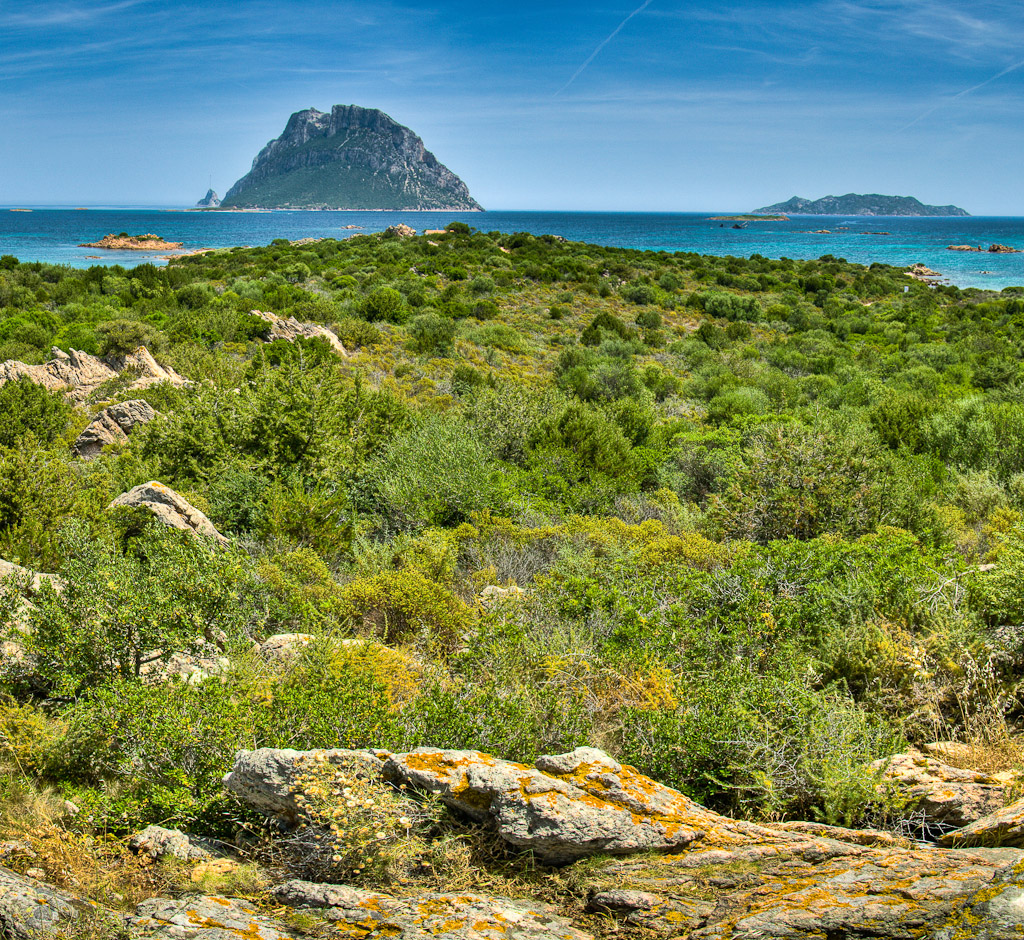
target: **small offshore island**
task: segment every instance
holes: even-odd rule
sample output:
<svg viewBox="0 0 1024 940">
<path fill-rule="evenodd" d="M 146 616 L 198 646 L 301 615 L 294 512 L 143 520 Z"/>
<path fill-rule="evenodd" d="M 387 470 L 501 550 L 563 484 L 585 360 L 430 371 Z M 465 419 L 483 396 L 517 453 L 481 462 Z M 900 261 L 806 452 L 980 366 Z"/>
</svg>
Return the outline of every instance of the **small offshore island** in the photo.
<svg viewBox="0 0 1024 940">
<path fill-rule="evenodd" d="M 788 215 L 822 215 L 956 217 L 969 217 L 970 213 L 959 207 L 951 205 L 941 206 L 925 205 L 914 197 L 851 193 L 843 196 L 825 196 L 817 201 L 795 196 L 785 202 L 775 204 L 756 210 L 754 214 L 784 213 Z"/>
<path fill-rule="evenodd" d="M 150 233 L 133 236 L 123 232 L 119 234 L 108 234 L 98 241 L 90 243 L 82 243 L 77 247 L 96 248 L 110 250 L 139 251 L 154 251 L 175 250 L 183 247 L 183 243 L 166 241 L 160 236 Z"/>
<path fill-rule="evenodd" d="M 212 188 L 198 205 L 206 210 L 255 209 L 453 211 L 483 211 L 482 206 L 472 197 L 466 184 L 426 149 L 420 137 L 382 111 L 353 105 L 336 105 L 328 113 L 311 108 L 293 113 L 281 135 L 268 143 L 254 159 L 251 171 L 236 182 L 218 204 Z"/>
</svg>

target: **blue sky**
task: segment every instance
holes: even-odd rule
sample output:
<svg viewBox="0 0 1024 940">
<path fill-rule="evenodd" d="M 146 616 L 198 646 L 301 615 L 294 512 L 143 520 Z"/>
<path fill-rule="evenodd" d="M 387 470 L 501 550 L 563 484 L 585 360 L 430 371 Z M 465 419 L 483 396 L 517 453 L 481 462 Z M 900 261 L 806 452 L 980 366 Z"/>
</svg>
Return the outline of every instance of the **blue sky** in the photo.
<svg viewBox="0 0 1024 940">
<path fill-rule="evenodd" d="M 749 209 L 796 195 L 816 197 L 853 191 L 910 194 L 932 203 L 956 203 L 977 214 L 1024 215 L 1024 182 L 1019 171 L 1024 134 L 1024 5 L 1017 0 L 966 3 L 949 0 L 741 0 L 731 3 L 626 0 L 591 3 L 487 2 L 384 3 L 310 2 L 157 3 L 150 0 L 0 0 L 0 204 L 190 204 L 212 184 L 222 195 L 295 110 L 349 102 L 382 109 L 420 134 L 439 159 L 460 175 L 483 205 L 496 209 L 662 210 Z"/>
</svg>

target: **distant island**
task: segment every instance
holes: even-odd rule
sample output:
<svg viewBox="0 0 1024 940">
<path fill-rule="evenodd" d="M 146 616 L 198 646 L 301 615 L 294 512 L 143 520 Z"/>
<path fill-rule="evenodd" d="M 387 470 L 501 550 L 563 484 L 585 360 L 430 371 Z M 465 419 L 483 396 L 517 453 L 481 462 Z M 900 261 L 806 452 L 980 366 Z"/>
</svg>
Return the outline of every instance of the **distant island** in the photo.
<svg viewBox="0 0 1024 940">
<path fill-rule="evenodd" d="M 283 133 L 264 147 L 253 161 L 252 169 L 228 190 L 219 208 L 226 209 L 258 208 L 438 211 L 482 211 L 482 207 L 471 195 L 465 183 L 427 151 L 420 137 L 379 110 L 350 105 L 335 105 L 328 114 L 312 108 L 291 114 Z"/>
<path fill-rule="evenodd" d="M 850 194 L 840 196 L 827 196 L 816 200 L 794 197 L 785 202 L 754 210 L 755 214 L 783 213 L 789 215 L 831 215 L 884 216 L 965 217 L 971 214 L 954 205 L 936 206 L 923 204 L 917 198 L 906 196 L 891 196 L 875 194 Z"/>
<path fill-rule="evenodd" d="M 207 192 L 205 196 L 196 203 L 196 207 L 201 208 L 215 208 L 221 206 L 221 200 L 215 191 L 211 188 Z"/>
</svg>

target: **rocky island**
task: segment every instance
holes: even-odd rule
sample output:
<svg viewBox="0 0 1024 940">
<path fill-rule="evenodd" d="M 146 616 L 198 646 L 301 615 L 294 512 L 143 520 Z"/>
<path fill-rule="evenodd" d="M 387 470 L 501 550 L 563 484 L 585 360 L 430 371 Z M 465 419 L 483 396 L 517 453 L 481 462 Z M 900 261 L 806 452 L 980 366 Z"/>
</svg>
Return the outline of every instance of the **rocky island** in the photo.
<svg viewBox="0 0 1024 940">
<path fill-rule="evenodd" d="M 205 196 L 196 203 L 196 208 L 218 208 L 221 204 L 221 200 L 217 193 L 212 188 L 207 191 Z"/>
<path fill-rule="evenodd" d="M 119 234 L 108 234 L 98 241 L 91 243 L 82 243 L 77 247 L 98 248 L 112 250 L 147 251 L 174 250 L 182 248 L 184 243 L 166 241 L 160 236 L 150 233 L 133 236 L 123 232 Z"/>
<path fill-rule="evenodd" d="M 419 136 L 381 111 L 352 105 L 335 105 L 329 113 L 312 108 L 292 114 L 283 133 L 264 147 L 253 161 L 252 169 L 230 188 L 221 204 L 222 208 L 272 208 L 305 209 L 479 211 L 483 208 L 470 194 L 466 184 L 427 150 Z"/>
<path fill-rule="evenodd" d="M 755 210 L 755 214 L 784 213 L 790 215 L 831 215 L 883 216 L 964 217 L 971 215 L 965 210 L 953 205 L 940 206 L 926 205 L 914 197 L 851 193 L 841 196 L 827 196 L 814 200 L 794 196 L 787 201 Z"/>
</svg>

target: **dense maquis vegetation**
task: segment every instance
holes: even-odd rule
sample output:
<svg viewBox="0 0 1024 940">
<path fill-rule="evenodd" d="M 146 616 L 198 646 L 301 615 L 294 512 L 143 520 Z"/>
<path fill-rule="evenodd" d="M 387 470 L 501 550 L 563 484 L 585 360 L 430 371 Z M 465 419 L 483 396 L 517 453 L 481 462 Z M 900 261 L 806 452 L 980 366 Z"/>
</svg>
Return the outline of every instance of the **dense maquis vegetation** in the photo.
<svg viewBox="0 0 1024 940">
<path fill-rule="evenodd" d="M 8 794 L 48 785 L 83 808 L 76 825 L 123 832 L 151 820 L 229 834 L 242 816 L 219 785 L 236 748 L 262 746 L 469 747 L 524 760 L 591 742 L 716 808 L 750 816 L 879 823 L 886 812 L 868 763 L 911 742 L 954 737 L 998 750 L 1021 715 L 1024 656 L 1024 288 L 997 294 L 922 284 L 892 266 L 626 251 L 521 234 L 482 234 L 454 222 L 444 234 L 412 238 L 373 236 L 220 251 L 157 267 L 72 269 L 0 259 L 0 358 L 42 363 L 52 347 L 115 355 L 142 344 L 193 384 L 128 393 L 121 378 L 99 389 L 88 406 L 142 395 L 160 417 L 89 463 L 69 454 L 89 414 L 26 380 L 0 386 L 0 557 L 66 579 L 63 593 L 43 585 L 26 612 L 9 587 L 3 617 L 29 627 L 24 654 L 5 659 L 0 727 Z M 231 544 L 213 546 L 106 505 L 120 493 L 151 478 L 172 487 L 209 515 Z M 153 653 L 196 652 L 200 640 L 223 651 L 228 665 L 199 682 L 157 681 L 139 665 Z M 320 341 L 272 342 L 254 308 L 332 327 L 351 354 L 342 359 Z M 278 633 L 308 633 L 317 639 L 292 659 L 268 664 L 253 644 Z"/>
</svg>

